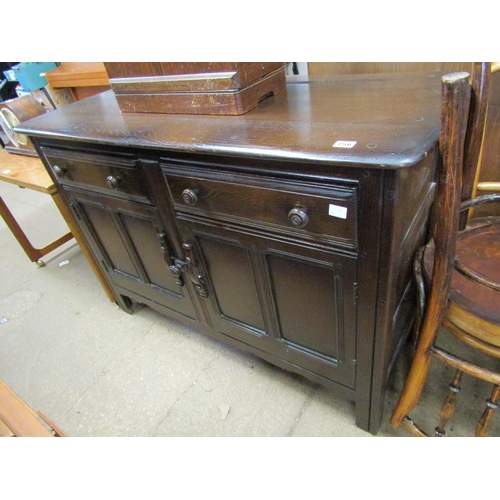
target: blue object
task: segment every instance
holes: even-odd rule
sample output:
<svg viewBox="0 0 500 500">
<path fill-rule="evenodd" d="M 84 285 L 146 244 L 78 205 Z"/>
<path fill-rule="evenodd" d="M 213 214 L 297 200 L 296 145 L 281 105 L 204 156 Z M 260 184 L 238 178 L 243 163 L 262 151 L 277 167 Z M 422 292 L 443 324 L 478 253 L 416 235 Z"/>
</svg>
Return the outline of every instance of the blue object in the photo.
<svg viewBox="0 0 500 500">
<path fill-rule="evenodd" d="M 48 83 L 46 77 L 40 75 L 57 67 L 57 63 L 53 62 L 22 62 L 17 65 L 12 67 L 15 79 L 19 82 L 23 90 L 27 91 L 38 90 L 45 87 Z"/>
</svg>

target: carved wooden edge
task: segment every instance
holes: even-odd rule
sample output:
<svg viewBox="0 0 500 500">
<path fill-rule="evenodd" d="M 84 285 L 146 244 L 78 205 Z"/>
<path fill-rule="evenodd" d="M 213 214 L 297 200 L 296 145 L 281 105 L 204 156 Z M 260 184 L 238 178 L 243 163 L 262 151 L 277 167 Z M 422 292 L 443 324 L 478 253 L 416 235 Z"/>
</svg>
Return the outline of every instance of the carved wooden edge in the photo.
<svg viewBox="0 0 500 500">
<path fill-rule="evenodd" d="M 182 245 L 185 255 L 185 261 L 187 265 L 187 269 L 188 275 L 195 288 L 197 292 L 201 298 L 207 298 L 208 294 L 206 287 L 205 281 L 203 276 L 200 272 L 197 265 L 197 261 L 194 253 L 193 246 L 189 243 L 185 243 Z"/>
</svg>

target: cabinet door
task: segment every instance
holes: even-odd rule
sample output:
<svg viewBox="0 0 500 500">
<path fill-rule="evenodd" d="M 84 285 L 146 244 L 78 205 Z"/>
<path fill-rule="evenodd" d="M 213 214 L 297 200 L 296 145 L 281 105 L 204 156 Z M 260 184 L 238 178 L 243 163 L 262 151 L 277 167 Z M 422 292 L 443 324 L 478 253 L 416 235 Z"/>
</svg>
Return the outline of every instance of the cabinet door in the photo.
<svg viewBox="0 0 500 500">
<path fill-rule="evenodd" d="M 354 387 L 356 322 L 355 317 L 356 257 L 274 239 L 250 230 L 244 232 L 213 226 L 208 221 L 189 222 L 180 216 L 179 224 L 184 241 L 193 247 L 196 274 L 204 284 L 209 313 L 214 326 L 219 332 L 349 387 Z"/>
<path fill-rule="evenodd" d="M 169 266 L 173 258 L 169 241 L 156 208 L 135 203 L 65 190 L 80 226 L 88 241 L 111 280 L 119 289 L 119 294 L 126 295 L 128 290 L 137 301 L 151 301 L 164 308 L 170 309 L 195 320 L 197 315 L 187 288 L 172 276 Z"/>
</svg>

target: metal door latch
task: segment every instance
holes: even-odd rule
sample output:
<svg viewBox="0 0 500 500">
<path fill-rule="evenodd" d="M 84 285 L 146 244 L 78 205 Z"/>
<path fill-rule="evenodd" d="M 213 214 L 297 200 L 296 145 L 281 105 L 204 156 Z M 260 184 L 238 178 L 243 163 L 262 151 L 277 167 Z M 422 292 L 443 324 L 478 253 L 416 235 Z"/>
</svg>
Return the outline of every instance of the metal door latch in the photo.
<svg viewBox="0 0 500 500">
<path fill-rule="evenodd" d="M 201 298 L 207 298 L 207 293 L 205 283 L 203 277 L 199 272 L 196 265 L 192 245 L 188 243 L 184 243 L 182 247 L 184 251 L 184 260 L 179 259 L 172 257 L 168 247 L 166 236 L 167 236 L 165 232 L 157 233 L 164 256 L 165 261 L 169 268 L 170 272 L 179 286 L 184 286 L 183 274 L 187 274 Z"/>
</svg>

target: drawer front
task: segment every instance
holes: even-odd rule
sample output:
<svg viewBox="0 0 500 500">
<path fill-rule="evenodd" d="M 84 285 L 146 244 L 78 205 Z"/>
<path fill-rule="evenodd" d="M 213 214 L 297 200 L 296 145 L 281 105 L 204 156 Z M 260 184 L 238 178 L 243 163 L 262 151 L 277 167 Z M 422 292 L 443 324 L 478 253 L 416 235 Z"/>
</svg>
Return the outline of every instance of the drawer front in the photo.
<svg viewBox="0 0 500 500">
<path fill-rule="evenodd" d="M 93 154 L 74 151 L 67 151 L 41 147 L 43 154 L 54 174 L 61 184 L 102 193 L 115 197 L 151 203 L 145 177 L 140 165 L 132 155 L 114 156 L 103 154 Z"/>
<path fill-rule="evenodd" d="M 357 250 L 357 186 L 334 184 L 325 185 L 317 183 L 285 181 L 272 179 L 257 179 L 247 175 L 189 170 L 189 174 L 163 165 L 163 171 L 175 209 L 179 212 L 202 215 L 229 222 L 249 224 L 284 234 L 289 233 L 309 240 L 330 242 Z"/>
</svg>

